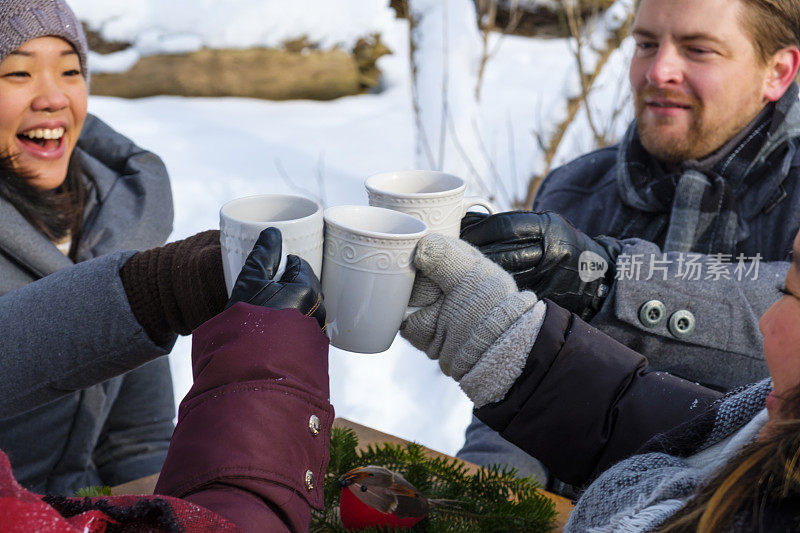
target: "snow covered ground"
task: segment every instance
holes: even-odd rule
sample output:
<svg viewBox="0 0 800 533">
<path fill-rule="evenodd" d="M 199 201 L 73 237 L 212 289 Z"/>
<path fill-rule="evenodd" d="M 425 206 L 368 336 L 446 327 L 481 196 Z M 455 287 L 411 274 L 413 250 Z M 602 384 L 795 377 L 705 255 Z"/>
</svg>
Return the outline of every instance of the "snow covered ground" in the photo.
<svg viewBox="0 0 800 533">
<path fill-rule="evenodd" d="M 245 195 L 272 192 L 306 194 L 328 205 L 367 203 L 362 180 L 373 173 L 427 166 L 420 152 L 412 100 L 407 21 L 394 19 L 392 10 L 372 0 L 352 1 L 352 16 L 340 5 L 333 9 L 323 0 L 288 2 L 277 0 L 176 0 L 168 5 L 151 1 L 110 3 L 99 0 L 70 0 L 77 13 L 109 37 L 136 41 L 141 49 L 168 48 L 179 39 L 184 43 L 238 46 L 275 43 L 304 34 L 330 45 L 378 30 L 394 54 L 379 60 L 384 76 L 382 92 L 344 98 L 330 102 L 269 102 L 250 99 L 157 97 L 138 100 L 90 97 L 90 111 L 164 159 L 172 178 L 176 217 L 172 241 L 218 225 L 218 208 L 227 200 Z M 428 31 L 425 47 L 414 55 L 419 67 L 447 60 L 447 78 L 429 65 L 426 82 L 417 84 L 423 128 L 438 129 L 444 92 L 454 118 L 445 147 L 444 170 L 461 174 L 470 181 L 473 193 L 491 193 L 500 207 L 508 207 L 512 199 L 523 197 L 529 175 L 542 167 L 542 155 L 534 133 L 547 132 L 566 114 L 566 99 L 576 93 L 577 79 L 567 41 L 504 37 L 486 70 L 479 103 L 473 97 L 477 75 L 477 34 L 461 11 L 472 5 L 471 0 L 446 0 L 449 10 L 442 12 L 436 1 L 427 3 L 441 28 Z M 337 414 L 448 453 L 457 452 L 470 416 L 471 405 L 454 382 L 440 373 L 437 364 L 399 338 L 385 354 L 360 356 L 331 348 L 331 395 Z M 190 340 L 181 338 L 171 357 L 177 401 L 192 383 L 189 362 Z M 624 53 L 614 58 L 598 102 L 624 83 Z M 573 153 L 559 154 L 563 160 L 585 148 L 586 128 L 577 125 L 570 141 Z M 474 41 L 446 47 L 442 56 L 442 39 L 464 38 Z M 452 143 L 454 138 L 469 149 L 463 154 Z M 326 16 L 301 17 L 312 11 Z"/>
</svg>

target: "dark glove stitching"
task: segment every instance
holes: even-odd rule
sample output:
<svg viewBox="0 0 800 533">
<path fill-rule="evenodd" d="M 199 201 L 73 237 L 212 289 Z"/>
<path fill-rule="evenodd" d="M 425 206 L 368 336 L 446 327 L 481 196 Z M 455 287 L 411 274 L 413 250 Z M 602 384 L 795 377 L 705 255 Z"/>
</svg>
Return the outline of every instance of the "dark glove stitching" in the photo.
<svg viewBox="0 0 800 533">
<path fill-rule="evenodd" d="M 284 284 L 280 284 L 279 288 L 271 295 L 269 299 L 262 303 L 261 305 L 268 306 L 267 304 L 275 298 L 276 298 L 281 291 L 285 289 L 288 285 Z M 274 283 L 276 282 L 270 282 L 272 283 L 270 284 Z"/>
<path fill-rule="evenodd" d="M 262 293 L 273 284 L 277 282 L 271 280 L 265 285 L 257 292 L 246 301 L 246 303 L 251 303 Z M 276 293 L 274 294 L 277 294 L 277 290 Z M 271 296 L 270 299 L 272 298 Z"/>
</svg>

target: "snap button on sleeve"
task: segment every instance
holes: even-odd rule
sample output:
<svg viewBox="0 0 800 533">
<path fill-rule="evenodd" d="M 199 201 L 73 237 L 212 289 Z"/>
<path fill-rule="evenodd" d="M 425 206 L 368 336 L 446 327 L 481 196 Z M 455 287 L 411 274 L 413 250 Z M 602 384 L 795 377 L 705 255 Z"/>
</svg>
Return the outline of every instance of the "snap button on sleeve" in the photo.
<svg viewBox="0 0 800 533">
<path fill-rule="evenodd" d="M 308 426 L 310 431 L 313 436 L 317 436 L 320 432 L 321 425 L 320 420 L 316 415 L 312 415 L 309 419 Z"/>
</svg>

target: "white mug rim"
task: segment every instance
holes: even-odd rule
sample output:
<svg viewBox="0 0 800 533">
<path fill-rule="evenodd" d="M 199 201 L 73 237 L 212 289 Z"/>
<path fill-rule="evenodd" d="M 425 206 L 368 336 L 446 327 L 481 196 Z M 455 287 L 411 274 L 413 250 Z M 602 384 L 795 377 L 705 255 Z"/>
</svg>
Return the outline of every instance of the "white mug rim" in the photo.
<svg viewBox="0 0 800 533">
<path fill-rule="evenodd" d="M 399 240 L 419 239 L 426 235 L 429 230 L 426 223 L 408 214 L 385 208 L 373 206 L 355 205 L 341 205 L 328 208 L 324 210 L 323 215 L 324 223 L 353 234 L 374 238 L 401 241 Z M 332 215 L 345 210 L 351 211 L 353 210 L 378 211 L 386 213 L 386 215 L 410 222 L 417 226 L 421 227 L 421 229 L 412 233 L 387 233 L 364 229 L 329 219 Z"/>
<path fill-rule="evenodd" d="M 375 174 L 368 177 L 365 181 L 365 187 L 369 192 L 396 197 L 414 199 L 418 199 L 435 198 L 459 195 L 465 191 L 467 185 L 465 180 L 455 175 L 440 171 L 424 170 L 407 170 L 403 171 L 394 171 Z M 376 181 L 400 174 L 437 174 L 449 178 L 453 178 L 461 182 L 461 186 L 443 191 L 430 192 L 402 193 L 385 189 L 375 185 Z"/>
<path fill-rule="evenodd" d="M 257 226 L 274 223 L 280 224 L 283 226 L 304 223 L 315 217 L 319 216 L 323 210 L 321 205 L 317 202 L 304 196 L 287 194 L 279 194 L 258 194 L 235 198 L 224 203 L 220 209 L 220 218 L 227 221 L 242 225 L 252 225 Z M 283 220 L 261 220 L 245 219 L 230 215 L 228 212 L 234 205 L 250 201 L 268 199 L 272 200 L 283 199 L 293 201 L 301 200 L 311 204 L 315 207 L 315 211 L 303 217 Z"/>
</svg>

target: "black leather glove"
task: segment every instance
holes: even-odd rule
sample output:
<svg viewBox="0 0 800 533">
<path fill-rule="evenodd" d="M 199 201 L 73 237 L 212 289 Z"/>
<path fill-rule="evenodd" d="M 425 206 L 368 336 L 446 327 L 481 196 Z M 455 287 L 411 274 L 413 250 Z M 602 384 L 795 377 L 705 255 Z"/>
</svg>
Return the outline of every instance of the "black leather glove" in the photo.
<svg viewBox="0 0 800 533">
<path fill-rule="evenodd" d="M 275 309 L 295 308 L 305 315 L 316 319 L 320 327 L 324 330 L 326 325 L 326 316 L 320 282 L 307 262 L 298 256 L 292 255 L 287 256 L 286 269 L 280 280 L 276 281 L 271 279 L 277 270 L 280 262 L 282 248 L 280 231 L 276 228 L 268 228 L 262 231 L 253 249 L 249 255 L 236 281 L 226 308 L 238 302 L 243 302 Z"/>
<path fill-rule="evenodd" d="M 475 246 L 484 254 L 512 274 L 520 290 L 532 290 L 540 298 L 547 298 L 588 321 L 597 313 L 613 282 L 615 271 L 615 263 L 622 247 L 619 240 L 603 236 L 594 239 L 579 231 L 557 213 L 549 212 L 512 211 L 493 215 L 469 212 L 461 221 L 461 238 Z M 579 258 L 583 252 L 593 252 L 609 265 L 604 275 L 590 276 L 591 271 L 584 271 L 584 278 L 597 278 L 590 281 L 582 281 L 579 271 Z"/>
</svg>

